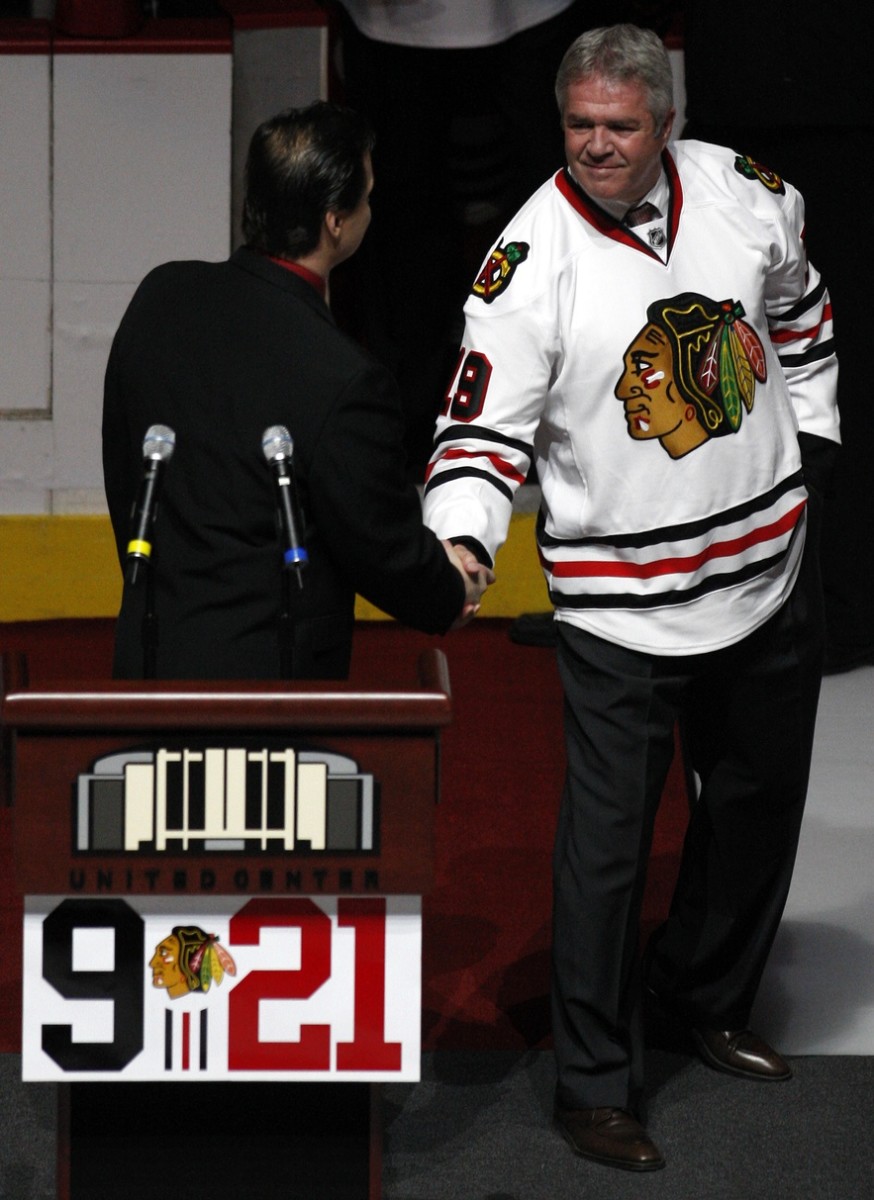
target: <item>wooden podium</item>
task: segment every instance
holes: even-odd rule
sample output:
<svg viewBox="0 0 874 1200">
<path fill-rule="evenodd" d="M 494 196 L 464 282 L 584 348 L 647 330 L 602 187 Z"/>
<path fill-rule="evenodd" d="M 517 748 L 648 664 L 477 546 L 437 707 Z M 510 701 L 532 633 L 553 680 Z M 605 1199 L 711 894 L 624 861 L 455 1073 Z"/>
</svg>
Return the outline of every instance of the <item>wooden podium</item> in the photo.
<svg viewBox="0 0 874 1200">
<path fill-rule="evenodd" d="M 10 690 L 3 700 L 2 729 L 14 819 L 17 883 L 25 898 L 22 1077 L 61 1084 L 58 1197 L 136 1196 L 156 1191 L 149 1165 L 171 1153 L 175 1188 L 195 1198 L 207 1161 L 220 1192 L 269 1196 L 381 1196 L 380 1084 L 419 1078 L 421 995 L 421 896 L 434 885 L 433 811 L 439 788 L 439 734 L 453 716 L 445 657 L 434 649 L 420 659 L 420 686 L 402 691 L 363 691 L 348 684 L 116 682 Z M 346 1097 L 355 1095 L 366 1120 L 362 1178 L 342 1171 L 347 1150 L 362 1134 L 341 1117 Z M 112 1160 L 116 1146 L 123 1155 L 125 1183 L 122 1190 Z M 261 1178 L 252 1165 L 266 1156 L 271 1162 Z M 297 1124 L 311 1152 L 294 1146 Z M 237 1168 L 230 1158 L 238 1141 L 244 1161 Z M 312 1129 L 314 1113 L 335 1132 Z"/>
</svg>

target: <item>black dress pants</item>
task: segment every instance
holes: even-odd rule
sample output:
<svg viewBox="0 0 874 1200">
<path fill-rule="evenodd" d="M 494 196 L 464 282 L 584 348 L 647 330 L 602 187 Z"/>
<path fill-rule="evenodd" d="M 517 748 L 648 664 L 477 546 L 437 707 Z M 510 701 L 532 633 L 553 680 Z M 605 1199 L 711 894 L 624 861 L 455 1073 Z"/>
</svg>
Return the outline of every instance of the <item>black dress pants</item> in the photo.
<svg viewBox="0 0 874 1200">
<path fill-rule="evenodd" d="M 559 666 L 565 691 L 566 780 L 554 852 L 553 1029 L 558 1072 L 557 1101 L 567 1107 L 638 1107 L 643 1088 L 638 939 L 640 913 L 655 816 L 671 760 L 677 721 L 701 788 L 693 805 L 675 893 L 666 924 L 656 934 L 649 982 L 689 1023 L 717 1028 L 744 1028 L 784 908 L 793 869 L 808 780 L 823 654 L 823 615 L 815 536 L 810 537 L 795 587 L 779 611 L 743 641 L 713 653 L 684 656 L 648 656 L 602 640 L 565 623 L 557 621 Z"/>
</svg>

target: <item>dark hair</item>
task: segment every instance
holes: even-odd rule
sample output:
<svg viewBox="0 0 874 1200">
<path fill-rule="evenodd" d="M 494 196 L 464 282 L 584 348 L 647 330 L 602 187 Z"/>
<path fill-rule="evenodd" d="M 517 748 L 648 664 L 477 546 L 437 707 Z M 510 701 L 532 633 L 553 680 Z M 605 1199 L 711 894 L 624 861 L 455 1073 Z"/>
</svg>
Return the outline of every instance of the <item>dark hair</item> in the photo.
<svg viewBox="0 0 874 1200">
<path fill-rule="evenodd" d="M 246 167 L 246 190 L 242 218 L 242 231 L 247 244 L 257 250 L 294 259 L 313 251 L 318 244 L 324 217 L 328 211 L 345 212 L 356 207 L 364 195 L 366 180 L 364 160 L 373 147 L 373 133 L 366 120 L 350 109 L 319 100 L 305 108 L 287 110 L 262 123 L 251 138 Z"/>
</svg>

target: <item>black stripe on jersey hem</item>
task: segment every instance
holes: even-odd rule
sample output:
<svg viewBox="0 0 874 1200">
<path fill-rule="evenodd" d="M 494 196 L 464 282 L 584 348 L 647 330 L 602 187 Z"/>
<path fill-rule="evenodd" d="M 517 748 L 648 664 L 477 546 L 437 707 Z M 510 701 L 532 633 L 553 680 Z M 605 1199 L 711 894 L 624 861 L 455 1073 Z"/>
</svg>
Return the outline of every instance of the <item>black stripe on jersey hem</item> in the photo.
<svg viewBox="0 0 874 1200">
<path fill-rule="evenodd" d="M 424 489 L 424 494 L 427 495 L 440 485 L 463 478 L 477 478 L 485 480 L 501 493 L 512 503 L 514 494 L 512 489 L 501 480 L 486 471 L 471 467 L 461 467 L 456 469 L 444 470 L 437 474 L 432 475 Z"/>
<path fill-rule="evenodd" d="M 602 595 L 564 593 L 554 587 L 549 589 L 550 600 L 557 608 L 574 609 L 614 609 L 645 610 L 680 606 L 706 595 L 725 590 L 761 575 L 780 563 L 787 556 L 785 550 L 779 554 L 763 560 L 759 560 L 733 572 L 712 575 L 687 590 L 645 595 L 629 593 Z"/>
<path fill-rule="evenodd" d="M 447 427 L 433 443 L 437 448 L 448 441 L 453 441 L 460 439 L 474 443 L 474 447 L 481 442 L 485 446 L 492 443 L 513 448 L 526 455 L 530 460 L 533 456 L 533 446 L 529 443 L 502 434 L 494 430 L 479 426 L 475 427 L 475 437 L 471 438 L 472 426 L 457 424 Z"/>
<path fill-rule="evenodd" d="M 801 366 L 833 356 L 835 352 L 835 346 L 834 339 L 829 339 L 802 353 L 789 355 L 778 355 L 780 363 L 782 368 Z"/>
<path fill-rule="evenodd" d="M 539 511 L 536 527 L 537 542 L 542 547 L 569 547 L 605 545 L 617 548 L 642 548 L 667 541 L 688 540 L 730 524 L 769 507 L 784 494 L 803 484 L 803 473 L 799 470 L 761 496 L 713 516 L 686 523 L 633 534 L 592 536 L 575 539 L 559 539 L 545 532 L 543 510 Z"/>
<path fill-rule="evenodd" d="M 826 283 L 821 279 L 818 285 L 791 308 L 769 318 L 769 325 L 790 323 L 802 316 L 818 305 L 826 294 Z"/>
</svg>

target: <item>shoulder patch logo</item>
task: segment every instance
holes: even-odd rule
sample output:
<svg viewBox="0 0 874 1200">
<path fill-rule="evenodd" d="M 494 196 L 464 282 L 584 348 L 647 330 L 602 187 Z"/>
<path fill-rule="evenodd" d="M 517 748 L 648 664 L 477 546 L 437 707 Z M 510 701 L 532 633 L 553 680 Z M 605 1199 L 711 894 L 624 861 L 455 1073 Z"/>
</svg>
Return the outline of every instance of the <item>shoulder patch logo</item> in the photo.
<svg viewBox="0 0 874 1200">
<path fill-rule="evenodd" d="M 517 267 L 528 258 L 530 247 L 528 243 L 512 241 L 503 246 L 502 240 L 493 250 L 483 269 L 473 284 L 472 292 L 486 303 L 491 303 L 501 292 L 506 290 Z"/>
<path fill-rule="evenodd" d="M 775 172 L 754 160 L 748 155 L 737 155 L 735 162 L 735 170 L 745 177 L 751 180 L 757 180 L 761 183 L 770 191 L 776 194 L 785 194 L 785 186 L 782 178 Z"/>
<path fill-rule="evenodd" d="M 767 366 L 763 344 L 751 325 L 742 319 L 746 313 L 741 302 L 731 299 L 718 302 L 696 293 L 684 293 L 649 305 L 646 322 L 626 349 L 623 370 L 613 392 L 623 404 L 629 437 L 639 441 L 656 439 L 673 460 L 680 458 L 712 438 L 738 433 L 744 413 L 753 411 L 756 384 L 767 380 Z"/>
</svg>

